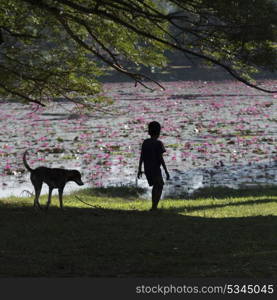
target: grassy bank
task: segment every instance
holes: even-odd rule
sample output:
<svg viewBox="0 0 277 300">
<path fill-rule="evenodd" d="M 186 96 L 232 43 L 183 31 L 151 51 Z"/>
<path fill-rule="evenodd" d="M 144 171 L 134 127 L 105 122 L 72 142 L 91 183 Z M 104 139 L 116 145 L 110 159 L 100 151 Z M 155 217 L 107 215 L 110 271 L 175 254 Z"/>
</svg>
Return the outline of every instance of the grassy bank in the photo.
<svg viewBox="0 0 277 300">
<path fill-rule="evenodd" d="M 270 188 L 242 191 L 235 195 L 230 191 L 217 190 L 214 194 L 204 191 L 191 199 L 163 199 L 160 204 L 160 212 L 149 212 L 150 202 L 138 198 L 136 194 L 129 190 L 88 190 L 64 197 L 65 211 L 60 211 L 55 196 L 48 213 L 33 210 L 31 198 L 9 198 L 0 200 L 0 276 L 31 276 L 64 277 L 71 276 L 114 277 L 253 277 L 261 278 L 277 276 L 277 188 Z M 87 205 L 77 200 L 76 196 L 81 199 L 92 206 Z M 46 197 L 42 197 L 42 203 L 46 203 Z"/>
</svg>

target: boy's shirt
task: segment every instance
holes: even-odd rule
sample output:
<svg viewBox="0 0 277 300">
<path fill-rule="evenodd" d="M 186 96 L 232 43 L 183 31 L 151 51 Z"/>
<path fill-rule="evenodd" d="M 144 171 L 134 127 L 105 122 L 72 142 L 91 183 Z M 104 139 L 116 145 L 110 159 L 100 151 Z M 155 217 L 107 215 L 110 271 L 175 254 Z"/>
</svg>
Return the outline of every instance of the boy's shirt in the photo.
<svg viewBox="0 0 277 300">
<path fill-rule="evenodd" d="M 156 139 L 149 138 L 149 139 L 144 140 L 143 144 L 142 145 L 142 156 L 144 164 L 144 170 L 146 174 L 156 175 L 160 174 L 161 159 L 162 155 L 166 151 L 162 142 Z"/>
</svg>

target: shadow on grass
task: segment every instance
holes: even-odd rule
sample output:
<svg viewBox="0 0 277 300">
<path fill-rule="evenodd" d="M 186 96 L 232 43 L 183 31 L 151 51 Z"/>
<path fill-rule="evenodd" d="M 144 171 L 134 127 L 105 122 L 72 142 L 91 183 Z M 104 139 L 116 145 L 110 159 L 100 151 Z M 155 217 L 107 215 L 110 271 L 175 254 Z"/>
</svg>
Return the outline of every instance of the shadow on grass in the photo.
<svg viewBox="0 0 277 300">
<path fill-rule="evenodd" d="M 275 199 L 262 199 L 254 200 L 250 199 L 252 200 L 237 201 L 225 203 L 206 205 L 190 206 L 185 208 L 169 208 L 168 210 L 172 211 L 173 212 L 178 213 L 183 211 L 188 212 L 194 212 L 204 210 L 214 209 L 221 208 L 232 207 L 243 206 L 256 205 L 268 203 L 277 203 L 277 200 Z"/>
<path fill-rule="evenodd" d="M 29 206 L 23 207 L 1 203 L 0 210 L 0 276 L 20 277 L 24 276 L 41 277 L 81 277 L 85 276 L 96 277 L 235 277 L 257 277 L 261 278 L 276 277 L 277 273 L 276 255 L 277 251 L 276 239 L 277 217 L 273 216 L 262 216 L 243 218 L 207 218 L 193 217 L 180 215 L 177 211 L 165 209 L 154 213 L 146 211 L 81 208 L 68 207 L 64 212 L 58 208 L 52 207 L 47 213 L 35 210 Z"/>
</svg>

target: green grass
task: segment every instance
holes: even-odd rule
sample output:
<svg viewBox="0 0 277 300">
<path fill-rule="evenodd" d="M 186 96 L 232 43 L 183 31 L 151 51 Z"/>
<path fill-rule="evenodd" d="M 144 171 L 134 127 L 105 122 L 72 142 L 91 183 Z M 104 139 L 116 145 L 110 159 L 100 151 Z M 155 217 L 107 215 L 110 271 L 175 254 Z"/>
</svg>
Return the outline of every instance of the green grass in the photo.
<svg viewBox="0 0 277 300">
<path fill-rule="evenodd" d="M 109 190 L 87 190 L 64 197 L 65 212 L 58 209 L 58 201 L 55 196 L 48 212 L 34 210 L 32 206 L 32 198 L 8 198 L 0 200 L 0 277 L 30 276 L 35 277 L 158 277 L 237 277 L 262 278 L 277 277 L 277 190 L 273 187 L 265 189 L 242 190 L 235 195 L 229 189 L 224 193 L 222 189 L 212 190 L 203 190 L 193 199 L 166 199 L 160 201 L 160 211 L 149 213 L 150 201 L 139 199 L 129 189 Z M 81 199 L 91 205 L 91 207 L 77 200 L 76 195 Z M 46 197 L 42 197 L 41 202 L 46 203 Z"/>
</svg>

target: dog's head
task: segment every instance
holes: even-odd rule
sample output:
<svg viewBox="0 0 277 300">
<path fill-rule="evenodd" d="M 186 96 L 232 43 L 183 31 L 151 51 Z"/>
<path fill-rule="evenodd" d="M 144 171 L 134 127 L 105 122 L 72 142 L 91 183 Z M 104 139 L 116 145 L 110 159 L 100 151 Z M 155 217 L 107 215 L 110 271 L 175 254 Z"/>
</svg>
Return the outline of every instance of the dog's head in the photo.
<svg viewBox="0 0 277 300">
<path fill-rule="evenodd" d="M 81 178 L 81 173 L 77 170 L 69 170 L 69 174 L 68 181 L 73 181 L 77 183 L 79 185 L 84 185 L 84 184 Z"/>
</svg>

